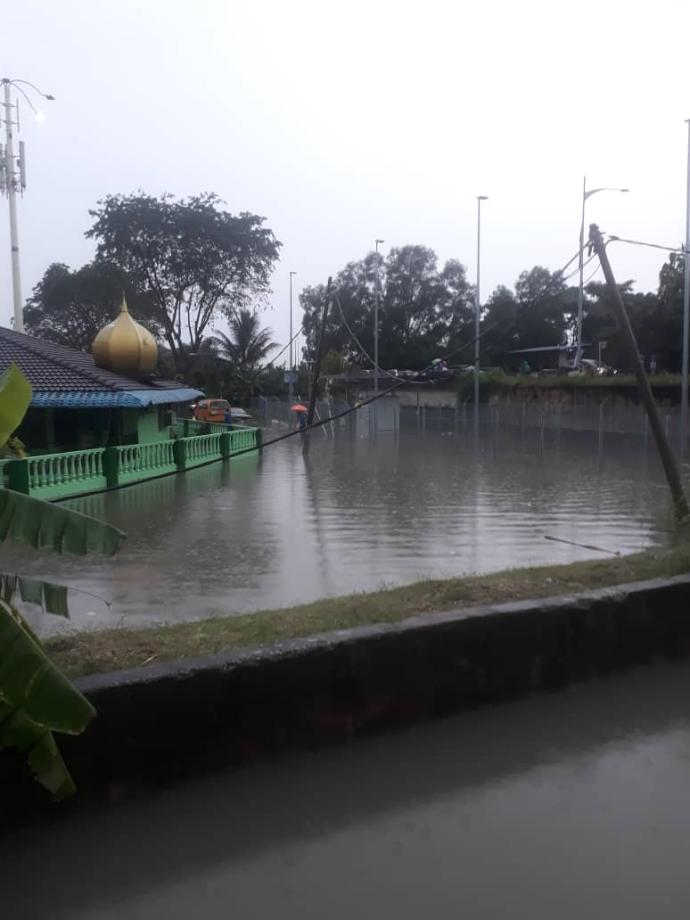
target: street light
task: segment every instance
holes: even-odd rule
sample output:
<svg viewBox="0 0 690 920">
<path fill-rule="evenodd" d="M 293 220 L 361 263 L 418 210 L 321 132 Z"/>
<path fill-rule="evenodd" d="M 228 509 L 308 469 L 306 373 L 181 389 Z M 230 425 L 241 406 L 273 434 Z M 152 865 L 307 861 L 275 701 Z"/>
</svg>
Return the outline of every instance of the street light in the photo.
<svg viewBox="0 0 690 920">
<path fill-rule="evenodd" d="M 294 357 L 295 351 L 293 347 L 293 276 L 297 273 L 291 270 L 289 273 L 289 385 L 289 400 L 292 405 L 294 390 Z"/>
<path fill-rule="evenodd" d="M 480 350 L 480 266 L 481 240 L 481 202 L 488 200 L 488 196 L 481 195 L 477 197 L 477 259 L 476 282 L 475 313 L 475 337 L 474 360 L 474 438 L 477 445 L 479 434 L 479 372 Z"/>
<path fill-rule="evenodd" d="M 378 250 L 379 244 L 383 244 L 385 241 L 381 239 L 375 239 L 375 299 L 374 322 L 374 392 L 376 396 L 379 391 L 379 316 L 380 294 L 380 284 L 379 269 Z"/>
<path fill-rule="evenodd" d="M 576 338 L 575 367 L 579 368 L 582 352 L 582 329 L 584 294 L 584 284 L 583 280 L 584 270 L 584 259 L 585 217 L 585 206 L 587 199 L 600 192 L 607 191 L 613 191 L 627 193 L 630 189 L 614 187 L 602 187 L 586 190 L 586 175 L 583 180 L 581 227 L 580 229 L 578 265 L 579 273 L 577 327 Z"/>
<path fill-rule="evenodd" d="M 688 385 L 689 364 L 690 306 L 690 168 L 690 119 L 688 119 L 688 150 L 686 204 L 686 234 L 684 260 L 684 286 L 683 309 L 682 354 L 681 403 L 680 435 L 681 439 L 681 460 L 685 457 L 687 450 Z"/>
<path fill-rule="evenodd" d="M 19 156 L 15 158 L 14 147 L 14 126 L 19 127 L 18 116 L 13 120 L 12 107 L 18 108 L 18 102 L 13 106 L 11 100 L 11 86 L 22 95 L 35 116 L 40 117 L 42 113 L 35 107 L 24 87 L 25 86 L 48 101 L 54 101 L 54 96 L 44 93 L 30 81 L 1 78 L 0 83 L 4 88 L 4 98 L 5 146 L 4 155 L 0 156 L 0 189 L 7 194 L 9 201 L 11 257 L 13 289 L 14 329 L 19 332 L 24 332 L 19 253 L 16 193 L 25 189 L 25 158 L 23 141 L 19 145 Z"/>
</svg>

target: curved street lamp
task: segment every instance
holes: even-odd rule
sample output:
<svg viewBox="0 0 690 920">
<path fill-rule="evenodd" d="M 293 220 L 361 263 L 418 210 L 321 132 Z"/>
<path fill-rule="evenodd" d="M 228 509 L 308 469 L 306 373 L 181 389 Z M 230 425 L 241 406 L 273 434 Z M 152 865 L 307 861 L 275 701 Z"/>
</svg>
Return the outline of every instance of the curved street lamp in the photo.
<svg viewBox="0 0 690 920">
<path fill-rule="evenodd" d="M 600 187 L 587 190 L 586 185 L 586 177 L 583 177 L 582 205 L 578 263 L 579 269 L 578 300 L 577 325 L 576 341 L 577 345 L 575 356 L 575 368 L 579 367 L 582 353 L 582 329 L 584 294 L 583 276 L 584 272 L 584 259 L 583 255 L 585 231 L 585 207 L 587 199 L 600 192 L 607 191 L 613 191 L 623 193 L 627 193 L 630 189 L 615 187 Z"/>
</svg>

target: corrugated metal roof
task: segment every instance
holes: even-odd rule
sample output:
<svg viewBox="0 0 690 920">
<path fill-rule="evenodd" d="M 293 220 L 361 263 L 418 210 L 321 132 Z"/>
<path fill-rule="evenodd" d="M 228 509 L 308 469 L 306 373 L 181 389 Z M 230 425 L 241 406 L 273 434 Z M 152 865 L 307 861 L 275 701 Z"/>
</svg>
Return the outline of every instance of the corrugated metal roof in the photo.
<svg viewBox="0 0 690 920">
<path fill-rule="evenodd" d="M 57 407 L 130 406 L 135 407 L 192 400 L 203 395 L 200 391 L 182 386 L 176 381 L 156 379 L 137 380 L 97 367 L 91 355 L 74 349 L 0 327 L 0 373 L 14 362 L 30 381 L 34 394 L 32 405 L 38 407 Z"/>
</svg>

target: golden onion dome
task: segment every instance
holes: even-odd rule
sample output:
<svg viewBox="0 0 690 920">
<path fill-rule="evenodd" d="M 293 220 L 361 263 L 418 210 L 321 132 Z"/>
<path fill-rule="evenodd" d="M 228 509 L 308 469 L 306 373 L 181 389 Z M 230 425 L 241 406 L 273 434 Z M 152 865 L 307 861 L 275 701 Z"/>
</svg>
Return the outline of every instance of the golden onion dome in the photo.
<svg viewBox="0 0 690 920">
<path fill-rule="evenodd" d="M 125 375 L 137 377 L 147 374 L 154 370 L 157 362 L 157 345 L 151 333 L 133 319 L 129 313 L 124 294 L 120 311 L 116 319 L 101 330 L 92 343 L 92 353 L 97 366 Z"/>
</svg>

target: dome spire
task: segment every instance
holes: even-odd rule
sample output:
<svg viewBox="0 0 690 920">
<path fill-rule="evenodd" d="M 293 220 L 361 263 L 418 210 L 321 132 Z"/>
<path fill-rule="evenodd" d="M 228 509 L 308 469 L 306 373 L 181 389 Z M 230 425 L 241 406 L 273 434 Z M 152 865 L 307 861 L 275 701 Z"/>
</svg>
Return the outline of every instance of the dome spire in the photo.
<svg viewBox="0 0 690 920">
<path fill-rule="evenodd" d="M 133 319 L 128 309 L 125 295 L 123 291 L 119 314 L 114 321 L 105 326 L 97 335 L 92 345 L 92 353 L 97 366 L 126 376 L 139 377 L 150 373 L 155 368 L 157 361 L 157 345 L 151 333 Z"/>
</svg>

